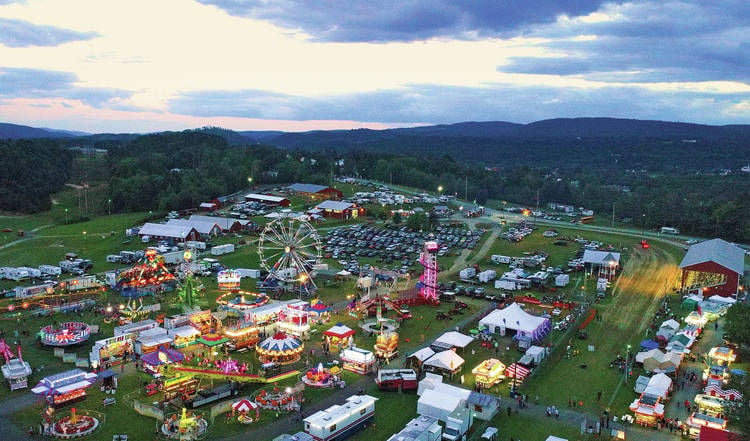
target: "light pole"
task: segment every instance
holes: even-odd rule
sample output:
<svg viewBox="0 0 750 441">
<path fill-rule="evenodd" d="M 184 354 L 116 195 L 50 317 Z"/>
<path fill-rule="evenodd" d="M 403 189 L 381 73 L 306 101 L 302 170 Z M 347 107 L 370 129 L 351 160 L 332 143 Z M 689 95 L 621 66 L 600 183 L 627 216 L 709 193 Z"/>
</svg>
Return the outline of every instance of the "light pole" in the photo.
<svg viewBox="0 0 750 441">
<path fill-rule="evenodd" d="M 68 216 L 69 209 L 67 208 L 65 208 L 65 216 L 66 220 L 65 223 L 67 224 L 69 223 Z"/>
<path fill-rule="evenodd" d="M 627 383 L 628 379 L 629 366 L 630 362 L 629 356 L 631 348 L 630 344 L 627 345 L 626 354 L 626 362 L 624 367 L 623 378 L 624 382 Z"/>
<path fill-rule="evenodd" d="M 440 196 L 442 196 L 443 186 L 441 185 L 439 185 L 437 189 L 439 193 Z"/>
<path fill-rule="evenodd" d="M 108 199 L 108 215 L 111 215 L 111 206 L 112 200 L 110 199 Z"/>
</svg>

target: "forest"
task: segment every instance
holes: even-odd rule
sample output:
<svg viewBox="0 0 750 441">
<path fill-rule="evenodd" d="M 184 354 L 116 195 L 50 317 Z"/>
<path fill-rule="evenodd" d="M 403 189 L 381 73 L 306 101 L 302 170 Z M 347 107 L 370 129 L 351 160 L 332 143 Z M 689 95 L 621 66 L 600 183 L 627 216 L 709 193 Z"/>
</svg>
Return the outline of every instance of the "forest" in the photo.
<svg viewBox="0 0 750 441">
<path fill-rule="evenodd" d="M 4 141 L 0 146 L 0 157 L 7 167 L 0 181 L 0 210 L 26 213 L 42 211 L 49 207 L 51 194 L 60 190 L 66 182 L 78 185 L 86 183 L 99 189 L 98 212 L 159 211 L 194 207 L 201 202 L 249 188 L 248 177 L 254 185 L 299 182 L 331 184 L 333 176 L 353 176 L 434 191 L 440 186 L 449 194 L 499 208 L 502 201 L 534 207 L 556 202 L 594 209 L 597 215 L 609 219 L 614 209 L 616 220 L 630 222 L 633 226 L 652 229 L 667 226 L 678 227 L 683 233 L 709 237 L 719 236 L 729 240 L 746 241 L 750 234 L 750 174 L 737 173 L 724 176 L 715 173 L 663 172 L 627 167 L 594 167 L 572 155 L 565 156 L 565 145 L 558 146 L 561 167 L 550 159 L 537 160 L 538 153 L 531 148 L 524 161 L 519 158 L 500 166 L 492 166 L 455 158 L 451 154 L 427 155 L 383 152 L 285 149 L 264 145 L 232 145 L 223 135 L 198 131 L 155 134 L 123 139 L 97 139 L 90 147 L 106 150 L 105 154 L 93 155 L 72 151 L 68 148 L 81 140 L 44 140 Z M 671 162 L 653 152 L 648 161 Z"/>
</svg>

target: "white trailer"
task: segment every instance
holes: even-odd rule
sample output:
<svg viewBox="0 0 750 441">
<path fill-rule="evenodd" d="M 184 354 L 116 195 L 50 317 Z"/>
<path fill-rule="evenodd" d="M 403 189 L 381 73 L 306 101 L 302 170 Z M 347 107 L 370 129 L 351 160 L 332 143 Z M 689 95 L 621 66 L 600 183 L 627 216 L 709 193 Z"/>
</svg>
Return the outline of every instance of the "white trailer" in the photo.
<svg viewBox="0 0 750 441">
<path fill-rule="evenodd" d="M 42 273 L 38 268 L 26 267 L 18 267 L 18 269 L 27 271 L 27 274 L 28 272 L 30 278 L 38 278 L 42 277 Z"/>
<path fill-rule="evenodd" d="M 233 244 L 223 244 L 225 245 L 220 245 L 212 247 L 211 249 L 211 253 L 212 255 L 217 256 L 226 254 L 231 253 L 235 251 L 235 248 Z"/>
<path fill-rule="evenodd" d="M 353 395 L 346 399 L 346 403 L 332 406 L 327 409 L 319 411 L 309 416 L 304 419 L 304 431 L 319 441 L 331 441 L 337 439 L 343 439 L 371 423 L 375 413 L 375 402 L 377 398 L 367 395 Z"/>
<path fill-rule="evenodd" d="M 510 264 L 511 262 L 511 257 L 502 255 L 492 255 L 490 260 L 494 263 L 499 264 Z"/>
<path fill-rule="evenodd" d="M 118 253 L 118 255 L 107 255 L 106 257 L 106 261 L 110 263 L 121 263 L 123 259 Z"/>
<path fill-rule="evenodd" d="M 51 265 L 40 265 L 38 268 L 41 272 L 43 275 L 50 276 L 57 276 L 61 275 L 62 271 L 60 267 Z"/>
<path fill-rule="evenodd" d="M 564 287 L 568 285 L 569 284 L 569 280 L 570 278 L 568 274 L 560 274 L 555 277 L 555 286 L 558 287 Z"/>
<path fill-rule="evenodd" d="M 175 251 L 173 252 L 169 252 L 162 254 L 162 256 L 166 265 L 177 265 L 183 262 L 184 258 L 184 251 Z"/>
<path fill-rule="evenodd" d="M 681 233 L 680 232 L 677 228 L 669 227 L 661 227 L 661 230 L 660 230 L 662 234 L 667 234 L 678 235 Z"/>
<path fill-rule="evenodd" d="M 501 280 L 496 280 L 494 284 L 495 289 L 501 289 L 513 291 L 517 290 L 522 289 L 515 281 L 504 279 L 499 279 Z"/>
<path fill-rule="evenodd" d="M 486 283 L 496 278 L 497 274 L 495 270 L 487 270 L 480 272 L 477 276 L 478 280 L 482 283 Z"/>
<path fill-rule="evenodd" d="M 242 277 L 256 278 L 256 279 L 260 277 L 260 270 L 256 269 L 247 269 L 242 268 L 234 270 Z"/>
<path fill-rule="evenodd" d="M 15 281 L 19 281 L 24 279 L 28 279 L 30 276 L 28 271 L 20 268 L 7 267 L 3 269 L 3 277 L 7 279 Z"/>
<path fill-rule="evenodd" d="M 469 279 L 475 276 L 476 274 L 476 269 L 472 267 L 468 267 L 463 269 L 459 272 L 460 279 Z"/>
<path fill-rule="evenodd" d="M 86 275 L 65 280 L 61 282 L 61 286 L 69 291 L 78 291 L 92 289 L 100 287 L 100 284 L 94 275 Z"/>
<path fill-rule="evenodd" d="M 52 292 L 54 288 L 54 284 L 50 283 L 46 283 L 44 284 L 25 287 L 16 287 L 14 290 L 16 298 L 26 298 L 35 296 L 40 295 L 44 295 Z"/>
<path fill-rule="evenodd" d="M 187 248 L 191 248 L 203 251 L 206 250 L 206 244 L 205 242 L 197 241 L 186 241 L 185 243 L 185 247 Z"/>
</svg>

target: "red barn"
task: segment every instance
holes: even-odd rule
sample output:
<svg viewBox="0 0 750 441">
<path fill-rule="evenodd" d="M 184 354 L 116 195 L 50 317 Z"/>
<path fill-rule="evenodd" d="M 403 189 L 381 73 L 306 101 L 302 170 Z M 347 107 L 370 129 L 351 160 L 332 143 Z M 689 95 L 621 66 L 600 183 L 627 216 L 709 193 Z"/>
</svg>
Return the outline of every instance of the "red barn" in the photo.
<svg viewBox="0 0 750 441">
<path fill-rule="evenodd" d="M 321 185 L 311 184 L 296 183 L 286 187 L 290 192 L 302 196 L 306 197 L 312 200 L 342 200 L 343 194 L 341 191 L 331 187 Z"/>
<path fill-rule="evenodd" d="M 691 292 L 700 292 L 705 296 L 718 295 L 726 297 L 737 295 L 739 288 L 739 280 L 744 271 L 744 250 L 721 239 L 713 239 L 693 245 L 688 250 L 680 265 L 682 271 L 681 290 Z"/>
</svg>

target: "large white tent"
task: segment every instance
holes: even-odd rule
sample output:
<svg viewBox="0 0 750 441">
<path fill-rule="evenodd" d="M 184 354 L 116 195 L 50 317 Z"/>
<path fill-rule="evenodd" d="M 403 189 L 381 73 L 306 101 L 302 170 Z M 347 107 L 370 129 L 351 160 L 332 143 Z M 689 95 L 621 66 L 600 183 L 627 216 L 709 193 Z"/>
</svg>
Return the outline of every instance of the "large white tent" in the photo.
<svg viewBox="0 0 750 441">
<path fill-rule="evenodd" d="M 644 393 L 652 395 L 659 396 L 663 399 L 666 398 L 672 385 L 672 379 L 666 375 L 662 373 L 658 373 L 651 377 L 644 391 Z"/>
<path fill-rule="evenodd" d="M 524 311 L 518 303 L 514 303 L 501 310 L 495 310 L 479 321 L 479 324 L 486 327 L 492 332 L 499 332 L 502 334 L 506 329 L 517 331 L 519 336 L 529 337 L 535 340 L 541 340 L 550 330 L 550 322 L 548 318 L 533 315 Z"/>
<path fill-rule="evenodd" d="M 439 369 L 454 372 L 458 370 L 464 363 L 464 359 L 451 350 L 447 350 L 438 353 L 424 362 L 424 366 L 430 366 Z"/>
<path fill-rule="evenodd" d="M 435 340 L 435 343 L 441 344 L 452 347 L 464 348 L 474 340 L 473 337 L 471 337 L 456 331 L 448 331 Z"/>
</svg>

